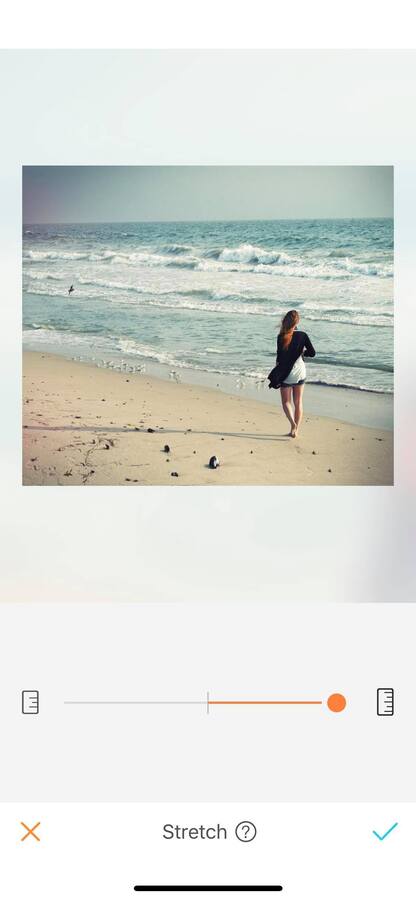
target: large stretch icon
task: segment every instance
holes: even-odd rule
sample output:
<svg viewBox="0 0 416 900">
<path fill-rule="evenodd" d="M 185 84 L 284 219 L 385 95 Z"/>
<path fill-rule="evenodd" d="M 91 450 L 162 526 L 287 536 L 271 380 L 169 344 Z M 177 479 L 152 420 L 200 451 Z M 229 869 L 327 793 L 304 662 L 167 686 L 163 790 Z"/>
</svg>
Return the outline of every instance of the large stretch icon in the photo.
<svg viewBox="0 0 416 900">
<path fill-rule="evenodd" d="M 379 688 L 377 691 L 377 716 L 394 716 L 394 690 L 391 688 Z"/>
</svg>

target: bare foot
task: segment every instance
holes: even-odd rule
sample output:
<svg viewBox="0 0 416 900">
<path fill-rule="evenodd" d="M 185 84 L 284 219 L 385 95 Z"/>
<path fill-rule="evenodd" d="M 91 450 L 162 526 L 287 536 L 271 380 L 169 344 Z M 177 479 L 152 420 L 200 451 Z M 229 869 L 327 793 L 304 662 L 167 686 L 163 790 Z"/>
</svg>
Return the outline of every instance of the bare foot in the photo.
<svg viewBox="0 0 416 900">
<path fill-rule="evenodd" d="M 297 429 L 295 425 L 291 428 L 290 436 L 293 438 L 296 438 L 297 436 Z"/>
</svg>

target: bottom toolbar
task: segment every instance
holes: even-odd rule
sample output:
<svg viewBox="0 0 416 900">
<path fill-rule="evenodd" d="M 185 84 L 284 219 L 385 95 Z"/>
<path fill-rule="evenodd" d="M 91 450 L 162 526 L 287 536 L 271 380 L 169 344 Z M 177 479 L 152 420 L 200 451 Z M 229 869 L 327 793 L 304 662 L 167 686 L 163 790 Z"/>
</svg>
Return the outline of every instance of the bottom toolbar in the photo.
<svg viewBox="0 0 416 900">
<path fill-rule="evenodd" d="M 352 900 L 392 900 L 414 900 L 416 885 L 412 864 L 416 835 L 416 804 L 390 803 L 262 803 L 215 804 L 111 803 L 0 803 L 0 836 L 3 860 L 0 875 L 0 895 L 14 900 L 30 895 L 31 900 L 66 900 L 75 896 L 80 900 L 125 900 L 136 893 L 166 895 L 230 894 L 237 899 L 239 894 L 281 892 L 292 900 Z"/>
</svg>

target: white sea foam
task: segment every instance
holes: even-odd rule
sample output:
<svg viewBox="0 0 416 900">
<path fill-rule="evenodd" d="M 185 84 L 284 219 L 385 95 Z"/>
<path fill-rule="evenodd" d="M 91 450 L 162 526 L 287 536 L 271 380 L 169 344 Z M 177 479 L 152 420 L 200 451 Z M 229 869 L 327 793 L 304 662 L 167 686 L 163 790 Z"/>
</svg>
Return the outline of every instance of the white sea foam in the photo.
<svg viewBox="0 0 416 900">
<path fill-rule="evenodd" d="M 46 325 L 42 325 L 36 326 L 34 322 L 33 330 L 25 328 L 23 331 L 23 342 L 27 344 L 35 344 L 78 345 L 88 348 L 91 346 L 91 340 L 92 336 L 88 334 L 75 334 L 72 332 L 66 332 L 57 330 Z M 107 346 L 110 348 L 110 341 Z"/>
<path fill-rule="evenodd" d="M 23 252 L 23 260 L 31 262 L 35 262 L 54 261 L 61 260 L 65 261 L 87 259 L 89 258 L 89 254 L 84 252 L 68 251 L 65 252 L 61 251 L 34 251 L 31 250 Z"/>
<path fill-rule="evenodd" d="M 270 251 L 248 244 L 244 244 L 233 248 L 224 248 L 220 253 L 218 258 L 225 261 L 249 263 L 276 264 L 284 264 L 292 259 L 288 255 L 280 251 Z"/>
<path fill-rule="evenodd" d="M 39 272 L 33 271 L 28 271 L 27 276 L 30 280 L 39 281 L 49 280 L 54 281 L 62 281 L 64 276 L 59 274 L 46 271 Z"/>
<path fill-rule="evenodd" d="M 145 289 L 139 287 L 125 282 L 118 282 L 106 279 L 98 278 L 86 278 L 78 275 L 77 283 L 87 286 L 93 286 L 111 290 L 130 291 L 140 294 L 144 293 Z"/>
</svg>

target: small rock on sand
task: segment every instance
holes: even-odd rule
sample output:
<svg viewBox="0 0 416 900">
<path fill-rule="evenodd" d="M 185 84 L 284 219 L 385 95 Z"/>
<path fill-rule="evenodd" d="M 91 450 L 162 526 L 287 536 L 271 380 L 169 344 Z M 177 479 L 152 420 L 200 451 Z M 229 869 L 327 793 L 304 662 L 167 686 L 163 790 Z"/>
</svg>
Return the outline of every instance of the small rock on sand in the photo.
<svg viewBox="0 0 416 900">
<path fill-rule="evenodd" d="M 171 476 L 174 477 L 179 477 L 177 472 L 176 471 L 172 471 L 174 472 L 171 472 Z"/>
</svg>

